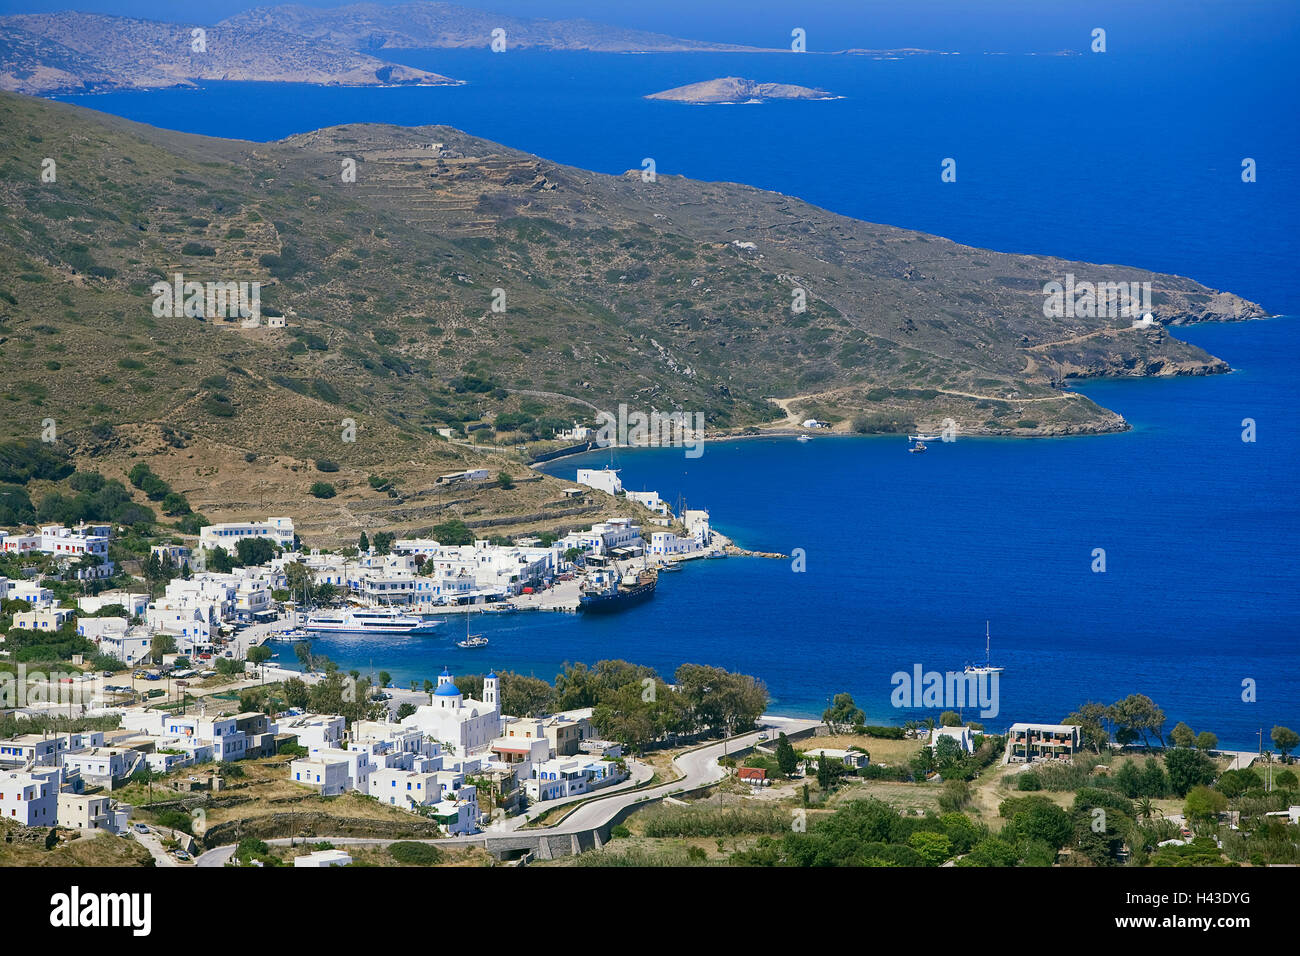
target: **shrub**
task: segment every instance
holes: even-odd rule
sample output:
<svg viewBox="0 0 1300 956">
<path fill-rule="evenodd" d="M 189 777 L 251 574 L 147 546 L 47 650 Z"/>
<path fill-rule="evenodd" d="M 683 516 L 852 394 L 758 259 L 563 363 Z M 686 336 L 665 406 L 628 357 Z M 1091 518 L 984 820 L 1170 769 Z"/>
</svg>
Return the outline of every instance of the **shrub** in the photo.
<svg viewBox="0 0 1300 956">
<path fill-rule="evenodd" d="M 1043 789 L 1042 783 L 1038 775 L 1032 771 L 1026 771 L 1019 774 L 1017 780 L 1017 789 L 1021 791 L 1038 791 Z"/>
<path fill-rule="evenodd" d="M 881 739 L 900 740 L 904 739 L 905 733 L 904 728 L 900 727 L 886 726 L 873 726 L 869 725 L 862 728 L 862 733 L 867 736 Z"/>
<path fill-rule="evenodd" d="M 335 488 L 331 484 L 324 482 L 314 482 L 309 489 L 310 494 L 319 499 L 328 499 L 334 497 L 336 494 Z"/>
<path fill-rule="evenodd" d="M 396 862 L 412 865 L 436 865 L 442 858 L 442 853 L 434 846 L 422 843 L 405 841 L 391 844 L 389 848 L 389 854 Z"/>
<path fill-rule="evenodd" d="M 945 782 L 943 789 L 938 800 L 940 808 L 947 812 L 955 812 L 960 810 L 970 802 L 971 798 L 970 785 L 964 780 L 950 780 Z"/>
<path fill-rule="evenodd" d="M 714 837 L 747 834 L 779 834 L 789 830 L 789 814 L 777 808 L 720 809 L 715 808 L 656 808 L 645 813 L 643 832 L 648 837 Z"/>
<path fill-rule="evenodd" d="M 156 815 L 156 821 L 160 826 L 189 833 L 192 820 L 190 816 L 182 811 L 176 810 L 161 810 Z"/>
</svg>

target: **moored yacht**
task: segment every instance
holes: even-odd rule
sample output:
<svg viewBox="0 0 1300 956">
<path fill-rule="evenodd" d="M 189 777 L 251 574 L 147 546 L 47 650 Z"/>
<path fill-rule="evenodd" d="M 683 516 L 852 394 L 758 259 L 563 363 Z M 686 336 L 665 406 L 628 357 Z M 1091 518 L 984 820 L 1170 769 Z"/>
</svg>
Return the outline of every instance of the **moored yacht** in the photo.
<svg viewBox="0 0 1300 956">
<path fill-rule="evenodd" d="M 989 624 L 986 620 L 986 663 L 983 665 L 977 665 L 967 664 L 964 669 L 965 674 L 983 675 L 981 674 L 996 674 L 1005 671 L 1003 666 L 991 664 L 990 649 Z"/>
</svg>

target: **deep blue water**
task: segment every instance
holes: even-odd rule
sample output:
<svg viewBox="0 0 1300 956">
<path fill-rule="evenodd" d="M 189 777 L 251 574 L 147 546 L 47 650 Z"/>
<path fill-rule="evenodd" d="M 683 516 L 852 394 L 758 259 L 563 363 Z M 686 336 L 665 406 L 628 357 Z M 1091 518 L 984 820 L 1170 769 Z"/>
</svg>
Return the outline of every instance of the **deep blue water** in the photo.
<svg viewBox="0 0 1300 956">
<path fill-rule="evenodd" d="M 688 659 L 756 673 L 768 683 L 779 711 L 818 713 L 831 693 L 848 689 L 877 721 L 903 717 L 889 706 L 889 675 L 898 670 L 956 668 L 982 654 L 983 621 L 992 621 L 995 657 L 1005 664 L 999 722 L 1059 718 L 1082 701 L 1147 692 L 1176 720 L 1217 732 L 1224 744 L 1253 747 L 1259 726 L 1300 723 L 1300 602 L 1296 568 L 1297 318 L 1176 331 L 1232 363 L 1235 374 L 1211 378 L 1090 383 L 1082 390 L 1135 425 L 1124 435 L 1049 441 L 961 440 L 912 457 L 898 439 L 756 440 L 713 445 L 696 461 L 667 450 L 620 453 L 625 484 L 711 508 L 720 529 L 757 550 L 807 550 L 805 574 L 775 560 L 708 561 L 664 578 L 657 599 L 637 611 L 601 620 L 538 614 L 474 621 L 493 641 L 487 653 L 424 640 L 382 648 L 321 640 L 321 650 L 347 666 L 386 668 L 400 680 L 431 678 L 446 662 L 459 669 L 508 668 L 552 678 L 563 661 L 625 656 L 669 672 Z M 962 55 L 897 61 L 790 55 L 625 56 L 416 50 L 403 60 L 470 81 L 460 88 L 357 90 L 248 84 L 71 98 L 83 105 L 166 127 L 259 141 L 350 122 L 443 123 L 573 165 L 616 174 L 653 156 L 660 172 L 739 181 L 796 195 L 844 214 L 938 233 L 972 245 L 1140 266 L 1184 274 L 1258 301 L 1273 313 L 1300 314 L 1300 142 L 1294 12 L 1247 21 L 1223 5 L 1209 5 L 1183 15 L 1219 17 L 1173 42 L 1138 44 L 1133 30 L 1107 54 L 1070 57 Z M 643 101 L 642 94 L 727 73 L 823 87 L 846 97 L 832 102 L 696 107 Z M 1086 44 L 1031 40 L 1023 28 L 1006 48 L 1051 50 Z M 958 183 L 938 179 L 943 157 L 958 159 Z M 1240 182 L 1241 159 L 1258 161 L 1258 182 Z M 1240 702 L 1243 679 L 1258 681 L 1258 704 Z M 1258 442 L 1241 442 L 1241 420 L 1258 421 Z M 1091 573 L 1092 549 L 1106 549 L 1107 573 Z M 547 469 L 570 478 L 579 460 L 565 460 Z M 909 45 L 954 48 L 919 35 Z M 841 45 L 880 45 L 861 35 Z"/>
<path fill-rule="evenodd" d="M 756 551 L 806 551 L 807 571 L 795 574 L 789 561 L 754 559 L 703 560 L 663 578 L 654 601 L 614 617 L 530 613 L 474 617 L 473 630 L 491 637 L 487 651 L 462 651 L 451 645 L 464 626 L 453 616 L 445 638 L 385 643 L 319 639 L 318 650 L 348 666 L 387 668 L 399 683 L 434 676 L 445 663 L 460 671 L 505 667 L 551 679 L 565 660 L 632 659 L 669 673 L 686 660 L 755 673 L 765 680 L 781 713 L 819 714 L 831 694 L 848 689 L 873 720 L 892 722 L 912 716 L 890 707 L 890 676 L 896 671 L 957 669 L 983 655 L 984 620 L 991 620 L 994 658 L 1007 667 L 1000 684 L 1001 714 L 990 727 L 1021 719 L 1058 720 L 1079 703 L 1145 692 L 1165 708 L 1169 720 L 1216 732 L 1224 744 L 1249 748 L 1259 727 L 1300 722 L 1296 637 L 1300 634 L 1300 577 L 1294 555 L 1300 512 L 1294 493 L 1300 449 L 1292 415 L 1300 395 L 1291 366 L 1300 337 L 1300 320 L 1288 318 L 1235 326 L 1204 326 L 1181 330 L 1186 337 L 1230 360 L 1240 371 L 1215 378 L 1090 383 L 1082 390 L 1128 417 L 1135 427 L 1123 435 L 1033 441 L 962 439 L 914 457 L 899 438 L 754 439 L 710 444 L 698 460 L 671 449 L 618 451 L 625 486 L 709 508 L 719 529 Z M 544 470 L 571 480 L 576 467 L 607 464 L 604 452 L 552 462 Z M 1243 679 L 1258 684 L 1258 703 L 1241 702 Z M 1243 443 L 1241 421 L 1257 420 L 1257 442 Z M 1092 572 L 1094 548 L 1106 549 L 1106 572 Z"/>
</svg>

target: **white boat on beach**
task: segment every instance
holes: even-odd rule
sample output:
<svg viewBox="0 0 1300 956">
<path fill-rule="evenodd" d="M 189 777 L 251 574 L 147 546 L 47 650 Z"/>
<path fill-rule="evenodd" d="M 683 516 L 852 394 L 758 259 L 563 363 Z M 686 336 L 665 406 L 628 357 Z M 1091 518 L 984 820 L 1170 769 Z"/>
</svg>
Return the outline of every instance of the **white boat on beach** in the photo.
<svg viewBox="0 0 1300 956">
<path fill-rule="evenodd" d="M 372 634 L 431 634 L 442 622 L 425 620 L 405 613 L 398 608 L 351 608 L 340 610 L 320 610 L 312 613 L 303 625 L 304 630 L 315 633 Z"/>
</svg>

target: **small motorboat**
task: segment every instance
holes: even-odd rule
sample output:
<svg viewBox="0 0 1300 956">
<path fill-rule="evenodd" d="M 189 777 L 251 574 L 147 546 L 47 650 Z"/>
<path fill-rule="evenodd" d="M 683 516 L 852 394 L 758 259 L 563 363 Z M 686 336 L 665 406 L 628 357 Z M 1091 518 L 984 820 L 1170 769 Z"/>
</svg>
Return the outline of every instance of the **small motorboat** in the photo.
<svg viewBox="0 0 1300 956">
<path fill-rule="evenodd" d="M 922 433 L 921 434 L 911 435 L 908 436 L 909 440 L 916 442 L 923 442 L 928 441 L 932 442 L 941 440 L 942 435 Z"/>
<path fill-rule="evenodd" d="M 809 442 L 813 440 L 811 436 L 801 434 L 797 437 L 797 441 L 802 442 Z"/>
<path fill-rule="evenodd" d="M 922 442 L 918 441 L 913 447 L 909 448 L 909 453 L 925 453 L 928 447 Z"/>
</svg>

